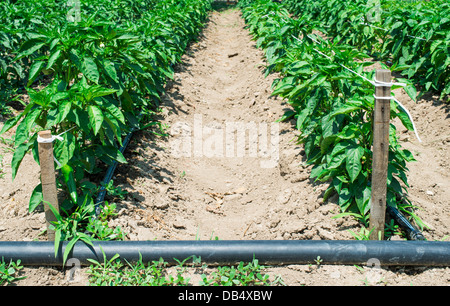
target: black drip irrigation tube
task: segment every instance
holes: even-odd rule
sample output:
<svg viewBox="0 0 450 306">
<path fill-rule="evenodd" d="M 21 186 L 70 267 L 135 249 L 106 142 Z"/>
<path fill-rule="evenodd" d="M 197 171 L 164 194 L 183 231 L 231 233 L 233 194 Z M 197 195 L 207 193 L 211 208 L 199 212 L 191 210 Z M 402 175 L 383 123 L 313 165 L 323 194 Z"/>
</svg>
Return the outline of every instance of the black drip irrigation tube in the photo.
<svg viewBox="0 0 450 306">
<path fill-rule="evenodd" d="M 118 162 L 114 160 L 112 164 L 108 167 L 100 189 L 95 201 L 95 216 L 97 217 L 101 212 L 102 206 L 101 208 L 101 203 L 103 203 L 106 192 L 107 192 L 105 186 L 109 183 L 113 176 L 115 170 L 117 166 Z M 118 150 L 123 154 L 132 137 L 133 133 L 136 130 L 133 128 L 126 136 L 123 141 L 121 148 Z"/>
<path fill-rule="evenodd" d="M 408 239 L 411 240 L 426 240 L 422 233 L 409 222 L 402 214 L 398 209 L 391 206 L 387 205 L 387 211 L 392 218 L 396 221 L 405 232 Z"/>
<path fill-rule="evenodd" d="M 234 264 L 242 261 L 249 262 L 256 258 L 260 264 L 275 264 L 279 265 L 294 264 L 314 264 L 320 258 L 320 264 L 355 265 L 366 265 L 376 259 L 380 266 L 450 266 L 450 242 L 434 241 L 394 241 L 320 240 L 236 240 L 185 241 L 95 241 L 92 246 L 88 245 L 81 241 L 77 242 L 70 252 L 68 258 L 76 259 L 84 266 L 92 264 L 87 259 L 93 259 L 103 264 L 105 255 L 107 261 L 117 254 L 122 261 L 134 262 L 142 258 L 142 262 L 146 263 L 162 259 L 170 265 L 175 265 L 184 259 L 197 258 L 201 263 L 216 264 Z M 54 242 L 48 241 L 1 241 L 0 246 L 0 256 L 6 261 L 16 261 L 20 259 L 22 265 L 38 265 L 59 266 L 63 264 L 63 255 L 68 242 L 62 243 L 55 257 Z"/>
</svg>

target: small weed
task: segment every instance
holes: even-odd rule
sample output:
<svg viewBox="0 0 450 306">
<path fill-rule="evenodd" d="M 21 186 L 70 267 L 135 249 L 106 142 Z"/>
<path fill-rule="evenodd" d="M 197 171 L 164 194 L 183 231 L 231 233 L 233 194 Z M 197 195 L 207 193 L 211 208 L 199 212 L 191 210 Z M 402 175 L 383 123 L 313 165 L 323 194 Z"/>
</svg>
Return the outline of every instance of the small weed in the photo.
<svg viewBox="0 0 450 306">
<path fill-rule="evenodd" d="M 360 273 L 364 273 L 365 272 L 364 268 L 358 265 L 354 265 L 354 266 Z"/>
<path fill-rule="evenodd" d="M 125 196 L 126 194 L 127 196 L 128 192 L 124 190 L 119 186 L 114 186 L 114 184 L 113 180 L 111 180 L 106 184 L 102 183 L 102 186 L 104 186 L 109 196 L 118 197 L 123 200 Z"/>
<path fill-rule="evenodd" d="M 104 208 L 98 216 L 95 216 L 95 207 L 92 198 L 90 198 L 90 202 L 87 196 L 85 200 L 81 205 L 77 206 L 73 212 L 69 213 L 62 208 L 64 215 L 64 217 L 50 205 L 49 205 L 57 219 L 50 227 L 51 229 L 55 230 L 55 256 L 58 250 L 58 246 L 60 241 L 70 240 L 63 255 L 63 261 L 66 261 L 68 254 L 75 243 L 79 240 L 81 240 L 88 244 L 92 244 L 92 241 L 97 240 L 123 240 L 126 235 L 120 227 L 112 228 L 109 227 L 108 222 L 115 214 L 115 204 L 109 204 L 105 201 Z"/>
<path fill-rule="evenodd" d="M 140 256 L 139 260 L 134 264 L 127 262 L 124 265 L 119 259 L 119 255 L 117 254 L 107 261 L 104 253 L 104 261 L 103 263 L 90 259 L 88 260 L 92 263 L 87 272 L 89 276 L 89 284 L 96 286 L 164 286 L 187 285 L 189 281 L 189 278 L 185 278 L 183 272 L 184 274 L 185 269 L 183 265 L 185 261 L 181 262 L 178 261 L 178 265 L 176 268 L 175 276 L 168 273 L 167 264 L 163 259 L 146 264 L 142 260 L 142 256 Z"/>
<path fill-rule="evenodd" d="M 14 152 L 14 140 L 10 138 L 5 138 L 1 136 L 0 137 L 0 143 L 5 144 L 7 147 L 2 148 L 3 150 L 8 151 L 12 153 Z"/>
<path fill-rule="evenodd" d="M 20 265 L 21 261 L 19 259 L 16 263 L 11 261 L 8 265 L 4 261 L 4 257 L 0 262 L 0 286 L 4 285 L 5 283 L 10 284 L 11 284 L 15 281 L 20 280 L 26 278 L 25 276 L 21 277 L 17 277 L 18 272 L 24 267 Z"/>
<path fill-rule="evenodd" d="M 389 224 L 387 223 L 385 224 L 385 228 L 384 233 L 386 238 L 389 238 L 395 235 L 398 235 L 402 237 L 404 236 L 400 229 L 399 230 L 399 226 L 394 223 L 396 222 L 392 219 L 391 219 Z"/>
<path fill-rule="evenodd" d="M 5 173 L 3 167 L 3 155 L 0 155 L 0 179 L 3 179 L 5 175 Z"/>
<path fill-rule="evenodd" d="M 91 264 L 87 272 L 89 276 L 89 284 L 95 286 L 188 286 L 191 279 L 186 276 L 188 266 L 186 262 L 192 259 L 192 268 L 203 269 L 207 268 L 207 264 L 201 264 L 201 258 L 194 257 L 190 257 L 182 261 L 176 259 L 177 265 L 173 268 L 169 268 L 167 263 L 162 259 L 144 264 L 141 255 L 137 262 L 131 263 L 125 260 L 126 264 L 120 261 L 118 253 L 108 260 L 103 252 L 103 263 L 90 259 Z M 207 274 L 203 273 L 198 285 L 203 286 L 227 286 L 231 285 L 235 286 L 276 285 L 284 283 L 280 276 L 276 277 L 274 281 L 269 281 L 269 275 L 261 273 L 264 267 L 258 264 L 258 260 L 254 259 L 253 261 L 247 264 L 240 262 L 238 266 L 219 266 L 211 273 Z"/>
<path fill-rule="evenodd" d="M 320 267 L 320 265 L 323 261 L 323 260 L 320 256 L 316 256 L 318 257 L 314 260 L 318 267 L 319 265 Z"/>
<path fill-rule="evenodd" d="M 404 236 L 400 229 L 399 230 L 399 226 L 394 223 L 394 220 L 390 220 L 390 223 L 385 223 L 385 227 L 384 232 L 385 238 L 389 238 L 395 235 L 398 235 L 402 237 Z M 373 230 L 368 231 L 370 230 L 363 226 L 358 234 L 350 230 L 348 230 L 355 238 L 357 240 L 370 240 L 370 235 Z M 380 234 L 379 236 L 379 240 L 382 240 L 380 239 Z"/>
<path fill-rule="evenodd" d="M 349 230 L 348 231 L 354 236 L 356 240 L 370 240 L 370 237 L 371 231 L 364 227 L 362 227 L 359 233 L 354 233 L 353 231 Z"/>
<path fill-rule="evenodd" d="M 274 285 L 282 282 L 281 278 L 277 278 L 275 281 L 271 282 L 268 274 L 262 274 L 262 270 L 266 267 L 259 265 L 259 264 L 257 259 L 253 259 L 253 261 L 247 264 L 241 261 L 238 266 L 218 266 L 217 271 L 211 272 L 210 278 L 206 275 L 202 273 L 202 280 L 200 281 L 200 285 L 211 286 L 251 286 Z"/>
</svg>

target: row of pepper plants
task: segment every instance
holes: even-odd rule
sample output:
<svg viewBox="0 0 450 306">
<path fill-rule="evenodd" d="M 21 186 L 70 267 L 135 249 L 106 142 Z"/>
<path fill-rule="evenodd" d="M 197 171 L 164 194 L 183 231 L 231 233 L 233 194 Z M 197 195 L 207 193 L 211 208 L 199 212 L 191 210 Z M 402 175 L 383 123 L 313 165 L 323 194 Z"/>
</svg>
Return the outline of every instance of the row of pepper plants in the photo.
<svg viewBox="0 0 450 306">
<path fill-rule="evenodd" d="M 173 65 L 179 61 L 188 43 L 197 37 L 208 17 L 212 1 L 196 0 L 81 0 L 67 1 L 51 0 L 45 1 L 19 0 L 14 3 L 4 2 L 0 3 L 0 35 L 1 41 L 0 80 L 2 88 L 8 86 L 29 97 L 22 111 L 5 122 L 0 135 L 15 127 L 14 152 L 11 165 L 14 178 L 25 155 L 30 152 L 39 164 L 37 133 L 41 130 L 51 130 L 53 135 L 64 133 L 63 140 L 54 142 L 54 155 L 61 165 L 57 167 L 61 174 L 58 179 L 58 187 L 68 195 L 60 207 L 69 215 L 80 207 L 91 207 L 83 212 L 91 214 L 95 194 L 100 186 L 89 180 L 113 162 L 127 163 L 119 149 L 122 144 L 122 138 L 133 129 L 140 129 L 158 124 L 154 119 L 167 79 L 173 77 Z M 38 184 L 30 197 L 29 212 L 33 212 L 42 201 L 42 186 Z"/>
<path fill-rule="evenodd" d="M 364 67 L 371 64 L 363 61 L 367 55 L 346 44 L 340 44 L 311 35 L 314 25 L 292 18 L 286 8 L 269 0 L 247 0 L 240 2 L 243 17 L 259 48 L 264 50 L 267 62 L 266 74 L 276 72 L 281 76 L 273 82 L 273 95 L 278 95 L 286 99 L 292 109 L 286 112 L 281 119 L 296 119 L 296 127 L 300 132 L 299 143 L 303 143 L 307 163 L 313 165 L 310 176 L 317 181 L 328 182 L 329 186 L 324 194 L 324 201 L 334 194 L 338 194 L 338 203 L 342 210 L 340 215 L 352 215 L 367 226 L 370 209 L 372 158 L 374 94 L 375 86 L 340 65 L 344 65 L 371 80 L 376 71 L 365 72 Z M 414 160 L 412 153 L 406 149 L 402 149 L 397 137 L 395 125 L 390 124 L 390 139 L 387 190 L 387 204 L 406 212 L 411 204 L 407 198 L 407 163 Z M 407 115 L 392 102 L 391 107 L 391 119 L 398 117 L 407 128 L 411 130 L 411 122 Z M 402 79 L 407 85 L 407 91 L 415 98 L 414 86 L 407 80 Z"/>
<path fill-rule="evenodd" d="M 316 29 L 337 42 L 354 46 L 379 60 L 391 63 L 391 70 L 402 74 L 415 82 L 422 94 L 428 92 L 437 92 L 442 100 L 449 97 L 450 89 L 450 3 L 440 0 L 412 3 L 408 3 L 404 1 L 382 0 L 333 0 L 329 1 L 315 0 L 286 0 L 282 1 L 289 11 L 305 23 L 313 24 Z"/>
<path fill-rule="evenodd" d="M 29 48 L 30 55 L 16 58 L 18 51 L 26 41 L 30 41 L 29 45 L 33 44 L 33 35 L 45 29 L 54 31 L 58 26 L 62 27 L 66 21 L 74 21 L 81 18 L 81 8 L 85 15 L 93 16 L 98 10 L 104 18 L 110 18 L 114 16 L 116 23 L 121 19 L 134 20 L 139 17 L 139 10 L 144 10 L 148 5 L 152 6 L 156 2 L 147 0 L 136 3 L 132 1 L 91 1 L 88 6 L 87 1 L 80 2 L 76 0 L 60 1 L 8 0 L 0 2 L 0 92 L 3 106 L 15 98 L 26 89 L 28 80 L 33 81 L 35 76 L 29 77 L 29 69 L 32 63 L 33 49 Z M 49 69 L 43 69 L 44 73 L 49 73 Z M 39 49 L 43 46 L 35 45 L 35 48 Z M 39 68 L 33 71 L 38 72 Z M 79 4 L 83 7 L 78 8 Z"/>
</svg>

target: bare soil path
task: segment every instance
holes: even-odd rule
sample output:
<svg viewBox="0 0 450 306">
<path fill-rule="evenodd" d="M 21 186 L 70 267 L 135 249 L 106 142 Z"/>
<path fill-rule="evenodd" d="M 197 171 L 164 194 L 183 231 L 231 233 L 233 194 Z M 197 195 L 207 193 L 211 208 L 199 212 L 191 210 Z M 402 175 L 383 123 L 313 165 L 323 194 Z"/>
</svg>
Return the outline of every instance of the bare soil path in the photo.
<svg viewBox="0 0 450 306">
<path fill-rule="evenodd" d="M 331 218 L 340 212 L 335 197 L 324 203 L 322 197 L 327 185 L 315 183 L 309 179 L 309 168 L 303 164 L 303 147 L 295 143 L 296 133 L 292 122 L 275 123 L 289 106 L 284 101 L 270 96 L 272 83 L 277 75 L 264 76 L 264 57 L 262 51 L 256 48 L 237 8 L 211 12 L 210 21 L 198 41 L 189 48 L 181 64 L 177 66 L 174 80 L 169 83 L 161 105 L 162 110 L 161 119 L 170 137 L 158 137 L 148 132 L 141 132 L 135 135 L 125 154 L 130 163 L 118 166 L 113 183 L 128 192 L 124 199 L 110 197 L 106 200 L 118 202 L 119 216 L 111 222 L 111 226 L 122 226 L 130 240 L 181 239 L 355 239 L 349 230 L 359 234 L 360 225 L 351 218 Z M 409 101 L 408 105 L 425 140 L 422 144 L 417 143 L 409 131 L 402 134 L 419 161 L 410 167 L 411 197 L 421 208 L 420 215 L 431 228 L 424 232 L 427 239 L 439 240 L 450 234 L 449 213 L 449 142 L 448 109 L 440 103 L 423 102 L 422 108 Z M 3 163 L 4 176 L 0 181 L 0 240 L 32 240 L 45 227 L 43 213 L 27 214 L 28 197 L 39 178 L 38 169 L 31 156 L 27 156 L 16 180 L 12 182 L 9 168 L 10 155 L 5 148 Z M 287 285 L 364 285 L 368 274 L 353 266 L 319 266 L 311 264 L 267 268 L 267 272 L 281 276 Z M 379 284 L 396 285 L 448 285 L 450 280 L 449 268 L 414 268 L 394 267 L 380 270 Z M 26 268 L 24 272 L 28 277 L 17 284 L 59 285 L 66 284 L 64 272 L 56 268 L 37 268 Z M 85 277 L 75 285 L 84 284 Z"/>
<path fill-rule="evenodd" d="M 132 162 L 130 172 L 139 172 L 139 177 L 128 187 L 133 200 L 144 206 L 146 215 L 151 211 L 161 219 L 161 232 L 154 225 L 140 230 L 148 238 L 193 239 L 208 239 L 216 236 L 220 239 L 287 239 L 291 238 L 312 239 L 333 239 L 336 235 L 350 239 L 350 233 L 330 233 L 330 218 L 325 222 L 318 221 L 331 210 L 338 212 L 334 204 L 322 206 L 319 213 L 315 210 L 322 204 L 321 195 L 326 186 L 312 184 L 308 178 L 309 174 L 302 162 L 301 147 L 295 145 L 295 134 L 290 123 L 275 123 L 284 113 L 286 106 L 282 101 L 270 96 L 270 87 L 275 75 L 264 79 L 264 63 L 262 51 L 257 50 L 237 10 L 229 10 L 221 13 L 215 12 L 200 41 L 191 48 L 175 75 L 175 80 L 162 100 L 165 117 L 162 122 L 168 126 L 170 137 L 162 142 L 149 143 L 130 148 L 136 152 L 131 158 L 144 162 L 149 159 L 162 169 L 154 171 L 143 169 L 140 162 Z M 119 172 L 123 169 L 129 175 L 130 167 L 120 167 Z M 309 213 L 317 215 L 305 218 Z"/>
</svg>

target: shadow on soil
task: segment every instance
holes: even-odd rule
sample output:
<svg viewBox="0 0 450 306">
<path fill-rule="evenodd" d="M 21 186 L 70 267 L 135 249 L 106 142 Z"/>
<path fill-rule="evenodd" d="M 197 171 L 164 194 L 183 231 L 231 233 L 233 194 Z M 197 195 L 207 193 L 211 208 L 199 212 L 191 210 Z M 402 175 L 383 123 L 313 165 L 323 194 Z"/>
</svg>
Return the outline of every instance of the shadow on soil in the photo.
<svg viewBox="0 0 450 306">
<path fill-rule="evenodd" d="M 215 0 L 217 1 L 213 1 L 212 5 L 212 9 L 219 12 L 224 11 L 231 8 L 235 8 L 237 6 L 237 2 L 239 1 L 227 1 L 225 0 L 219 1 Z"/>
</svg>

